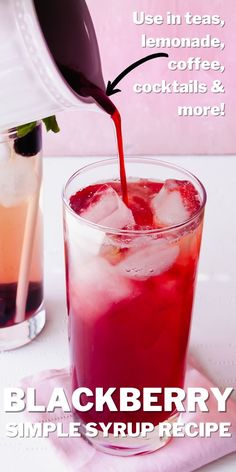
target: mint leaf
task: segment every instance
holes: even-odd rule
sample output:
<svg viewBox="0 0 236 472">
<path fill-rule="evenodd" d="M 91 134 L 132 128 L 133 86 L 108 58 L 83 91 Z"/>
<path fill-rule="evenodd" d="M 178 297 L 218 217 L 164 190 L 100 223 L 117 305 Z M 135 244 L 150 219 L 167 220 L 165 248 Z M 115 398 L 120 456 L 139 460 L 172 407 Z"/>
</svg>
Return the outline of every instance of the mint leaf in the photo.
<svg viewBox="0 0 236 472">
<path fill-rule="evenodd" d="M 17 137 L 19 138 L 23 138 L 35 128 L 37 124 L 37 121 L 33 121 L 35 122 L 28 123 L 17 127 Z M 49 131 L 53 131 L 54 133 L 58 133 L 60 130 L 55 116 L 49 116 L 51 117 L 44 118 L 42 121 L 44 122 L 47 132 Z"/>
<path fill-rule="evenodd" d="M 36 120 L 35 122 L 28 123 L 17 127 L 17 136 L 18 138 L 22 138 L 32 131 L 36 126 L 37 124 Z"/>
<path fill-rule="evenodd" d="M 52 116 L 45 118 L 42 120 L 44 123 L 46 127 L 47 132 L 49 131 L 53 131 L 54 133 L 58 133 L 60 130 L 55 116 Z"/>
</svg>

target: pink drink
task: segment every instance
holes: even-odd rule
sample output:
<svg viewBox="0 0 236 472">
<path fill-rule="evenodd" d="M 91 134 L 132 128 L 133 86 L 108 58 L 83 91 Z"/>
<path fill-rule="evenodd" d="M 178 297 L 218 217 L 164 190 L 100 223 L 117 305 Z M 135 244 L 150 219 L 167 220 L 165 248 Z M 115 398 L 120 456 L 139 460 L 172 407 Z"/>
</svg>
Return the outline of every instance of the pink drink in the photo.
<svg viewBox="0 0 236 472">
<path fill-rule="evenodd" d="M 41 330 L 45 321 L 45 313 L 43 307 L 43 298 L 42 217 L 39 202 L 42 169 L 41 152 L 42 143 L 41 136 L 41 126 L 39 123 L 27 136 L 19 138 L 14 130 L 0 136 L 0 350 L 9 349 L 19 347 L 34 338 Z"/>
<path fill-rule="evenodd" d="M 132 159 L 127 162 L 127 173 L 138 177 L 128 181 L 129 209 L 124 203 L 119 182 L 109 179 L 105 182 L 89 185 L 89 173 L 93 166 L 88 166 L 85 188 L 82 181 L 87 171 L 77 174 L 68 183 L 65 196 L 68 202 L 65 214 L 67 272 L 67 285 L 70 341 L 73 376 L 73 389 L 84 386 L 94 391 L 96 387 L 110 388 L 134 387 L 141 390 L 145 387 L 183 387 L 186 357 L 197 268 L 201 239 L 205 197 L 204 189 L 194 177 L 168 165 L 163 173 L 165 165 L 157 161 L 139 160 L 135 167 Z M 121 422 L 125 423 L 150 422 L 155 426 L 174 415 L 176 411 L 155 413 L 140 411 L 127 413 L 111 412 L 106 408 L 104 412 L 97 412 L 93 409 L 86 413 L 75 412 L 75 417 L 85 422 Z M 158 442 L 148 446 L 143 444 L 129 447 L 134 453 L 159 448 Z M 159 181 L 150 180 L 149 175 L 169 176 L 173 179 Z M 115 448 L 112 438 L 109 445 L 102 443 L 96 445 L 101 448 Z M 147 179 L 138 178 L 146 171 L 145 165 L 151 167 Z M 106 176 L 108 163 L 100 166 Z M 119 406 L 119 393 L 112 397 Z M 119 449 L 124 451 L 125 444 Z"/>
<path fill-rule="evenodd" d="M 16 206 L 8 208 L 0 205 L 0 223 L 1 227 L 0 238 L 1 255 L 0 274 L 0 328 L 14 325 L 16 312 L 16 303 L 17 285 L 24 234 L 25 224 L 29 202 L 26 201 Z M 29 318 L 40 306 L 43 300 L 42 269 L 42 228 L 41 215 L 39 212 L 32 257 L 32 262 L 30 272 L 30 278 L 26 306 L 25 319 Z"/>
</svg>

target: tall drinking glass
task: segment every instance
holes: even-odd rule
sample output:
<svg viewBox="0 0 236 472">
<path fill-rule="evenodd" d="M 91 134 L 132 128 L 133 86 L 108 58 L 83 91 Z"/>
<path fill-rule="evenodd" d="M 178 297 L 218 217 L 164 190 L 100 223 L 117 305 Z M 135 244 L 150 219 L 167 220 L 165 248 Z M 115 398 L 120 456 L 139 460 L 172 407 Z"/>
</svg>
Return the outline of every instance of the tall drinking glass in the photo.
<svg viewBox="0 0 236 472">
<path fill-rule="evenodd" d="M 15 130 L 0 134 L 0 351 L 19 347 L 29 342 L 37 336 L 45 324 L 45 312 L 43 304 L 43 268 L 42 229 L 42 213 L 40 209 L 40 195 L 42 171 L 42 159 L 41 150 L 42 146 L 41 125 L 40 122 L 27 136 L 19 138 Z"/>
<path fill-rule="evenodd" d="M 119 178 L 119 167 L 116 160 L 109 160 L 87 166 L 75 173 L 69 180 L 64 189 L 64 215 L 68 310 L 69 316 L 69 335 L 72 369 L 72 388 L 86 387 L 95 392 L 96 387 L 117 387 L 113 397 L 119 408 L 119 388 L 132 387 L 141 390 L 145 387 L 149 388 L 184 387 L 186 358 L 197 270 L 201 241 L 206 193 L 200 181 L 190 173 L 173 165 L 153 159 L 126 159 L 127 181 L 163 182 L 170 178 L 190 182 L 196 190 L 199 200 L 199 206 L 196 212 L 185 221 L 160 229 L 126 229 L 120 230 L 99 225 L 79 215 L 71 207 L 69 199 L 79 191 L 100 182 L 117 182 Z M 142 408 L 138 411 L 122 412 L 110 412 L 107 407 L 102 413 L 93 408 L 87 412 L 74 411 L 74 417 L 85 425 L 90 422 L 121 422 L 134 428 L 138 423 L 151 422 L 156 429 L 146 438 L 115 438 L 112 429 L 107 439 L 100 433 L 91 442 L 99 449 L 113 454 L 128 455 L 153 451 L 163 446 L 167 440 L 159 438 L 158 425 L 165 421 L 174 421 L 177 412 L 145 412 Z M 163 406 L 164 398 L 161 393 L 158 403 Z"/>
</svg>

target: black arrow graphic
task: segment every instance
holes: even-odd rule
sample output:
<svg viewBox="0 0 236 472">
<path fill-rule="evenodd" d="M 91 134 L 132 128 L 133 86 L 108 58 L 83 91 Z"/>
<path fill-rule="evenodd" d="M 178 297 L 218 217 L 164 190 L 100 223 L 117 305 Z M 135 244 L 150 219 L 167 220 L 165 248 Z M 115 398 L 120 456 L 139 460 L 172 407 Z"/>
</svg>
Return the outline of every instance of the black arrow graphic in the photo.
<svg viewBox="0 0 236 472">
<path fill-rule="evenodd" d="M 113 82 L 109 81 L 107 87 L 106 92 L 107 96 L 110 96 L 117 93 L 122 91 L 119 89 L 115 89 L 115 88 L 120 81 L 133 70 L 146 62 L 155 58 L 165 57 L 169 58 L 168 54 L 164 53 L 154 53 L 156 54 L 149 55 L 137 61 L 124 70 Z"/>
</svg>

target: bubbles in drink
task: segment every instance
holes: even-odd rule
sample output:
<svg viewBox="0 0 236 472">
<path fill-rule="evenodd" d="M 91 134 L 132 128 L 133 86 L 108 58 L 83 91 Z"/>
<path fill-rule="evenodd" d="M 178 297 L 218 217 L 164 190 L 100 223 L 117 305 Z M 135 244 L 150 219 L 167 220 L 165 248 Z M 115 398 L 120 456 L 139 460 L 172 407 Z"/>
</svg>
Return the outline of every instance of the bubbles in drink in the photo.
<svg viewBox="0 0 236 472">
<path fill-rule="evenodd" d="M 125 204 L 122 199 L 114 189 L 110 185 L 104 184 L 93 194 L 89 200 L 88 205 L 85 209 L 80 211 L 80 216 L 81 216 L 90 221 L 107 227 L 118 229 L 122 229 L 129 225 L 133 225 L 135 223 L 134 218 L 131 211 Z"/>
<path fill-rule="evenodd" d="M 119 182 L 100 183 L 82 190 L 71 197 L 70 203 L 73 210 L 81 216 L 90 221 L 107 227 L 116 229 L 139 230 L 143 231 L 168 227 L 183 223 L 193 216 L 199 209 L 201 204 L 198 192 L 190 181 L 173 180 L 169 179 L 164 182 L 158 182 L 141 180 L 128 182 L 129 208 L 125 204 L 122 199 L 122 194 Z"/>
<path fill-rule="evenodd" d="M 160 227 L 169 226 L 180 224 L 188 220 L 200 207 L 200 202 L 198 193 L 194 186 L 190 182 L 174 180 L 169 179 L 165 181 L 164 185 L 158 194 L 154 196 L 151 202 L 151 206 L 153 211 L 155 224 Z"/>
<path fill-rule="evenodd" d="M 158 240 L 138 250 L 133 250 L 129 251 L 127 256 L 117 265 L 118 270 L 125 276 L 134 279 L 145 280 L 152 276 L 158 276 L 170 269 L 177 259 L 179 253 L 179 249 L 178 245 L 168 245 L 162 240 Z"/>
</svg>

